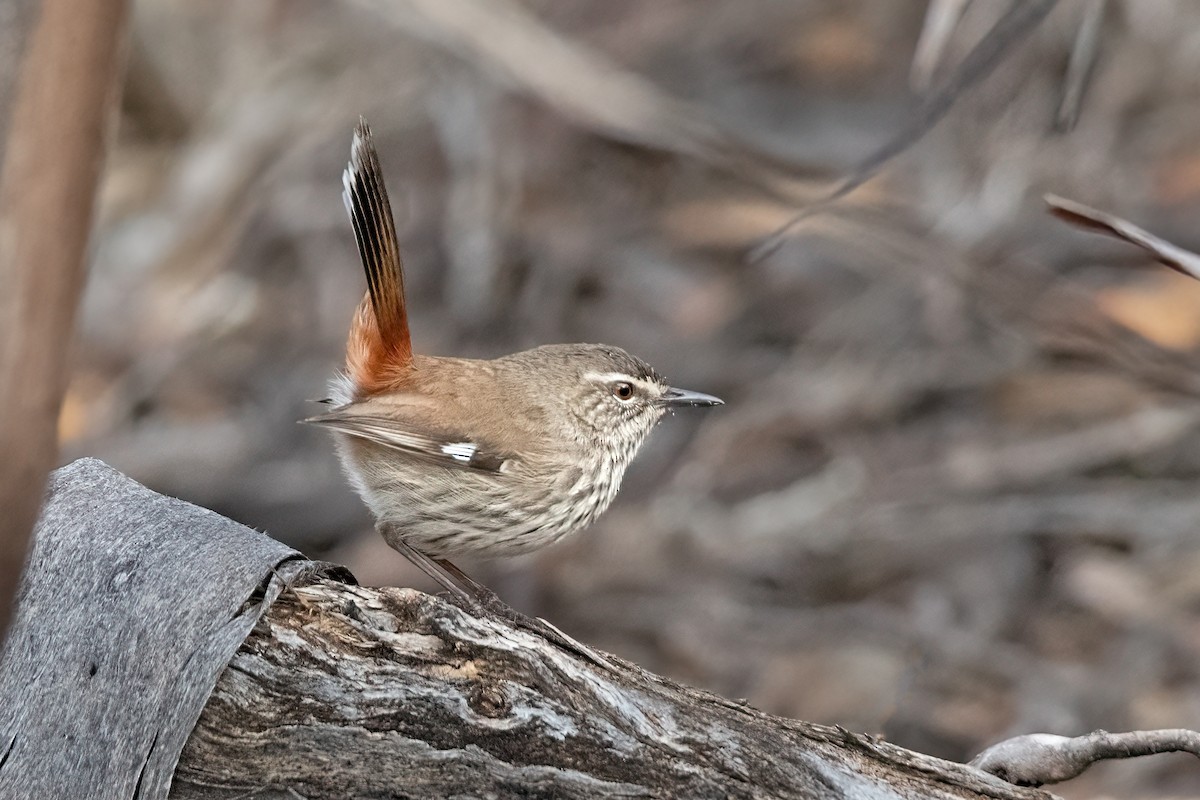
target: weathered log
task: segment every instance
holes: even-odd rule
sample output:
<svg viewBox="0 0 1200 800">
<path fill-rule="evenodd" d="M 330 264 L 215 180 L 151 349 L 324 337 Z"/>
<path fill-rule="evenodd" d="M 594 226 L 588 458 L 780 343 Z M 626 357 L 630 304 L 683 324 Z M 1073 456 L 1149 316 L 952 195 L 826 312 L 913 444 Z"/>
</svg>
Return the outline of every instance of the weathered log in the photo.
<svg viewBox="0 0 1200 800">
<path fill-rule="evenodd" d="M 0 797 L 224 798 L 565 797 L 1050 798 L 1037 790 L 1019 789 L 971 767 L 935 759 L 843 730 L 773 717 L 745 705 L 667 681 L 615 658 L 607 670 L 526 630 L 412 590 L 358 588 L 347 573 L 305 561 L 275 541 L 202 509 L 156 495 L 93 460 L 55 472 L 24 580 L 15 625 L 0 665 Z"/>
<path fill-rule="evenodd" d="M 185 748 L 176 774 L 172 798 L 280 797 L 578 797 L 1033 798 L 1047 795 L 1014 787 L 972 768 L 921 755 L 848 731 L 773 717 L 743 704 L 673 683 L 622 661 L 608 672 L 532 633 L 471 614 L 443 600 L 408 589 L 369 589 L 322 580 L 281 595 L 224 672 Z"/>
</svg>

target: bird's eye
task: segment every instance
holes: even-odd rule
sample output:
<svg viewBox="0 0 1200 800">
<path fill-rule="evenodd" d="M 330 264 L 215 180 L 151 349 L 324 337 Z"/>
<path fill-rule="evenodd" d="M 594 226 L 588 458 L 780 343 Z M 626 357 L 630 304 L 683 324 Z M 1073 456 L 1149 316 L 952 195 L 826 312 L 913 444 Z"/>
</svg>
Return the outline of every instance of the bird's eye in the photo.
<svg viewBox="0 0 1200 800">
<path fill-rule="evenodd" d="M 618 382 L 613 387 L 612 391 L 614 396 L 623 401 L 629 401 L 634 395 L 634 389 L 633 385 L 627 382 Z"/>
</svg>

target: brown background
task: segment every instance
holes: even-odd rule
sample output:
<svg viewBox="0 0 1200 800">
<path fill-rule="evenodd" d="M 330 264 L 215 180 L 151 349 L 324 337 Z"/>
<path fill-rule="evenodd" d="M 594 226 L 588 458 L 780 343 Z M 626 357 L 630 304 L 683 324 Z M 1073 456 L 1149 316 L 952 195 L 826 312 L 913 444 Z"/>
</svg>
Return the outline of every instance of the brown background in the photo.
<svg viewBox="0 0 1200 800">
<path fill-rule="evenodd" d="M 1200 332 L 1200 288 L 1123 246 L 1070 230 L 1044 214 L 1040 196 L 1049 191 L 1110 209 L 1190 248 L 1200 248 L 1200 7 L 1182 0 L 1106 3 L 1094 69 L 1073 130 L 1055 124 L 1070 57 L 1088 2 L 1068 0 L 932 132 L 858 192 L 807 222 L 770 258 L 751 263 L 747 249 L 905 125 L 920 101 L 910 75 L 926 2 L 531 0 L 488 3 L 490 22 L 459 2 L 145 0 L 139 3 L 118 145 L 110 160 L 76 363 L 62 418 L 63 459 L 95 454 L 151 487 L 216 509 L 315 555 L 347 563 L 365 583 L 428 585 L 381 541 L 341 476 L 324 433 L 294 424 L 323 393 L 363 284 L 339 193 L 352 125 L 361 112 L 374 124 L 407 258 L 414 343 L 428 353 L 488 356 L 552 341 L 608 341 L 642 355 L 677 384 L 724 396 L 727 407 L 666 419 L 634 466 L 613 509 L 587 533 L 521 563 L 463 564 L 517 606 L 649 668 L 786 715 L 872 731 L 919 750 L 961 760 L 1007 734 L 1200 726 L 1200 406 L 1194 401 Z M 1071 797 L 1200 795 L 1200 767 L 1181 755 L 1108 766 L 1063 789 Z M 971 3 L 932 73 L 937 85 L 990 27 L 1006 3 Z M 763 151 L 794 166 L 787 182 L 761 168 Z"/>
</svg>

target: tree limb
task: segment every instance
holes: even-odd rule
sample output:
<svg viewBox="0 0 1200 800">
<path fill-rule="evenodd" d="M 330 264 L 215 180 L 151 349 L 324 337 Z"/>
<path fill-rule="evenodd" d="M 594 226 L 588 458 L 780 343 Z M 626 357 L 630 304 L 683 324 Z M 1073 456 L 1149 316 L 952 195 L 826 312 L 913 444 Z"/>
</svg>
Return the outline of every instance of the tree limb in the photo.
<svg viewBox="0 0 1200 800">
<path fill-rule="evenodd" d="M 532 796 L 573 797 L 711 797 L 1048 798 L 1019 790 L 964 766 L 917 754 L 846 730 L 773 717 L 742 704 L 673 683 L 617 659 L 618 674 L 599 669 L 537 636 L 410 589 L 369 589 L 323 580 L 284 593 L 261 621 L 221 677 L 181 756 L 171 795 L 180 798 Z"/>
<path fill-rule="evenodd" d="M 0 427 L 0 491 L 0 639 L 7 628 L 31 530 L 36 517 L 48 471 L 56 457 L 57 419 L 65 384 L 67 352 L 84 277 L 84 253 L 90 229 L 94 194 L 102 165 L 111 112 L 115 104 L 127 5 L 125 0 L 44 0 L 24 57 L 7 135 L 0 188 L 0 394 L 6 406 Z"/>
</svg>

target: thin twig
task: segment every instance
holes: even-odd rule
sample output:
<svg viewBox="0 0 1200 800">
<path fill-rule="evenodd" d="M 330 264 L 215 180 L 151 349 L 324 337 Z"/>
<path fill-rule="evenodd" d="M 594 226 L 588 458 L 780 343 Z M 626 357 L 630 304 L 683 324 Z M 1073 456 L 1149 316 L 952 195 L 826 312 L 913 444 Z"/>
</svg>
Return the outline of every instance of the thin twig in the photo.
<svg viewBox="0 0 1200 800">
<path fill-rule="evenodd" d="M 1161 263 L 1182 274 L 1200 280 L 1200 255 L 1179 247 L 1152 234 L 1124 219 L 1071 200 L 1047 193 L 1044 198 L 1053 215 L 1075 226 L 1105 233 L 1133 244 L 1149 252 Z"/>
<path fill-rule="evenodd" d="M 770 234 L 753 247 L 747 256 L 751 264 L 760 261 L 778 249 L 800 222 L 824 210 L 868 181 L 886 164 L 920 140 L 942 120 L 962 95 L 992 73 L 1019 42 L 1036 27 L 1055 7 L 1057 0 L 1017 0 L 981 41 L 976 44 L 956 70 L 942 86 L 924 99 L 912 120 L 882 146 L 853 169 L 825 195 L 802 209 L 777 230 Z"/>
<path fill-rule="evenodd" d="M 1097 761 L 1137 757 L 1172 752 L 1186 752 L 1200 757 L 1200 732 L 1184 729 L 1162 729 L 1158 730 L 1111 733 L 1101 730 L 1083 736 L 1069 737 L 1041 733 L 1018 736 L 988 747 L 971 761 L 971 765 L 1018 786 L 1038 786 L 1060 782 L 1076 777 Z"/>
</svg>

